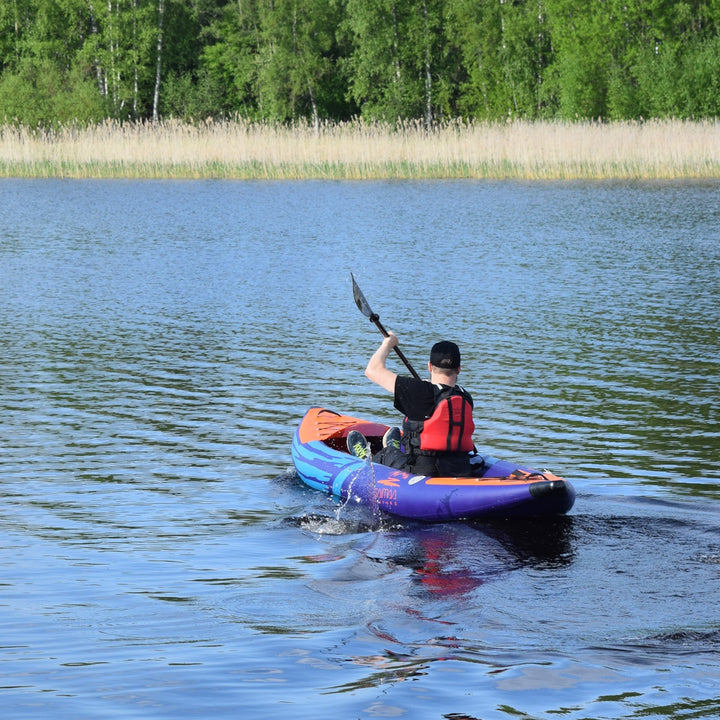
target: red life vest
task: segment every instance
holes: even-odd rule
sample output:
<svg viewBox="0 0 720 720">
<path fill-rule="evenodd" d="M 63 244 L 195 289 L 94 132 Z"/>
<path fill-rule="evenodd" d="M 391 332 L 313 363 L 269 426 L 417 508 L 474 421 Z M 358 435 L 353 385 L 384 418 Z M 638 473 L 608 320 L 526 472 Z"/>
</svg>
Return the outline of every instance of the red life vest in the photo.
<svg viewBox="0 0 720 720">
<path fill-rule="evenodd" d="M 423 421 L 413 421 L 406 418 L 404 424 L 404 442 L 410 454 L 435 455 L 442 453 L 469 453 L 474 449 L 473 436 L 475 427 L 472 415 L 473 404 L 470 395 L 461 387 L 434 386 L 435 398 L 435 407 L 431 416 Z"/>
</svg>

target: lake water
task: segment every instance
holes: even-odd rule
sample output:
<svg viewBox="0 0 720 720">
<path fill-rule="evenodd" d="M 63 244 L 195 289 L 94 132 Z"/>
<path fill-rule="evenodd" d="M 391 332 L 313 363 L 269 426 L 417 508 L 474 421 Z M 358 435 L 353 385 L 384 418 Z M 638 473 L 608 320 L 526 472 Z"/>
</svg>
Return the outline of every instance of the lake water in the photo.
<svg viewBox="0 0 720 720">
<path fill-rule="evenodd" d="M 0 185 L 0 700 L 3 718 L 404 718 L 476 720 L 720 717 L 720 440 L 718 406 L 720 356 L 720 184 L 699 182 L 166 182 L 1 180 Z M 387 423 L 396 419 L 390 398 L 363 378 L 364 365 L 382 337 L 353 304 L 350 271 L 387 328 L 397 331 L 405 354 L 422 371 L 432 342 L 453 338 L 463 349 L 462 382 L 476 398 L 476 445 L 499 457 L 549 469 L 573 481 L 579 497 L 568 516 L 542 521 L 425 525 L 386 519 L 380 524 L 299 484 L 290 459 L 291 436 L 307 408 L 317 404 Z"/>
</svg>

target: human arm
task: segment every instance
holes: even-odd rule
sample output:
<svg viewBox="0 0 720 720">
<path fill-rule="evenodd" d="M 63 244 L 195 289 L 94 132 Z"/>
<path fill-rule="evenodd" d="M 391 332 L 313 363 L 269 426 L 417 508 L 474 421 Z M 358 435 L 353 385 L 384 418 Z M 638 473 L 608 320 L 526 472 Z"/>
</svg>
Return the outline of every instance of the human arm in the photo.
<svg viewBox="0 0 720 720">
<path fill-rule="evenodd" d="M 371 357 L 366 368 L 365 373 L 366 377 L 388 391 L 394 394 L 397 374 L 387 368 L 386 363 L 388 357 L 393 348 L 398 345 L 398 337 L 390 331 L 379 347 Z"/>
</svg>

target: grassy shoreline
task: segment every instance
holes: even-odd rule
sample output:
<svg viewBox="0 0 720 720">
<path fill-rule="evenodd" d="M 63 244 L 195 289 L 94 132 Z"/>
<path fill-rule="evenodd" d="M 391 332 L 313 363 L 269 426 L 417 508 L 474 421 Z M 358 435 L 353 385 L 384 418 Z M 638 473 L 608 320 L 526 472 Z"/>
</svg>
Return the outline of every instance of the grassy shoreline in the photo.
<svg viewBox="0 0 720 720">
<path fill-rule="evenodd" d="M 51 130 L 35 130 L 7 125 L 0 127 L 0 177 L 30 178 L 287 179 L 390 179 L 473 178 L 542 180 L 549 179 L 720 179 L 720 122 L 679 120 L 609 123 L 518 122 L 496 123 L 450 122 L 428 133 L 419 122 L 397 126 L 356 122 L 324 125 L 317 129 L 303 124 L 289 127 L 238 121 L 208 121 L 194 125 L 169 120 L 157 124 L 108 122 L 84 128 L 72 126 Z"/>
</svg>

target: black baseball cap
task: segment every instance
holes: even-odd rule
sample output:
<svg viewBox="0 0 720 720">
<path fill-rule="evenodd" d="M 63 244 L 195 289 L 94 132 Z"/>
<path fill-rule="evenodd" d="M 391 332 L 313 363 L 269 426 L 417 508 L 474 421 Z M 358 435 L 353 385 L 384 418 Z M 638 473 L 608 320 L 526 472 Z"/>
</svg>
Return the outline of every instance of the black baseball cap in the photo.
<svg viewBox="0 0 720 720">
<path fill-rule="evenodd" d="M 457 370 L 461 364 L 461 358 L 459 348 L 454 342 L 444 340 L 437 343 L 432 347 L 430 355 L 430 361 L 431 365 L 440 368 Z"/>
</svg>

